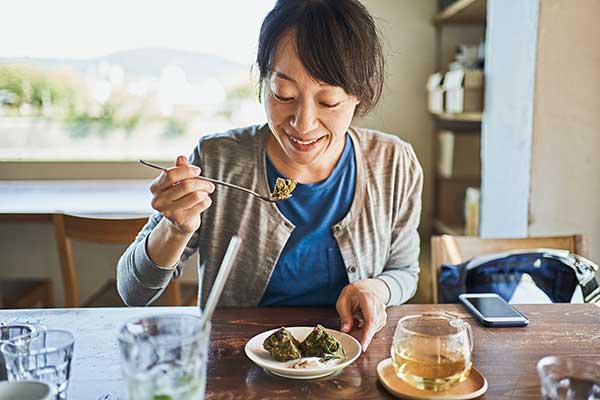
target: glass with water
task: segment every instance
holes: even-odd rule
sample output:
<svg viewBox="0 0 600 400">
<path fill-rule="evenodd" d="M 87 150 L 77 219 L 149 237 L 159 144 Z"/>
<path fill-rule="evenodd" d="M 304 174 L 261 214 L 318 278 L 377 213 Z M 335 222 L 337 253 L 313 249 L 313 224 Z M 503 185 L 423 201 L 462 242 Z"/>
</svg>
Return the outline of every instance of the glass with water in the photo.
<svg viewBox="0 0 600 400">
<path fill-rule="evenodd" d="M 541 383 L 541 392 L 543 400 L 600 400 L 600 359 L 597 358 L 594 360 L 581 357 L 557 356 L 546 356 L 538 362 L 537 368 Z"/>
<path fill-rule="evenodd" d="M 211 325 L 209 321 L 201 331 L 201 316 L 182 314 L 175 315 L 171 314 L 137 319 L 127 323 L 120 329 L 118 338 L 120 347 L 122 368 L 126 383 L 129 400 L 195 400 L 204 398 L 206 379 L 206 368 Z"/>
<path fill-rule="evenodd" d="M 0 346 L 5 343 L 25 343 L 35 336 L 42 328 L 29 324 L 13 324 L 9 325 L 0 325 Z M 7 375 L 4 358 L 0 350 L 0 381 L 3 381 L 7 379 Z"/>
<path fill-rule="evenodd" d="M 4 343 L 0 348 L 5 359 L 8 378 L 12 381 L 31 380 L 38 380 L 47 383 L 51 388 L 56 399 L 66 399 L 75 339 L 71 332 L 63 330 L 42 330 L 28 340 Z"/>
</svg>

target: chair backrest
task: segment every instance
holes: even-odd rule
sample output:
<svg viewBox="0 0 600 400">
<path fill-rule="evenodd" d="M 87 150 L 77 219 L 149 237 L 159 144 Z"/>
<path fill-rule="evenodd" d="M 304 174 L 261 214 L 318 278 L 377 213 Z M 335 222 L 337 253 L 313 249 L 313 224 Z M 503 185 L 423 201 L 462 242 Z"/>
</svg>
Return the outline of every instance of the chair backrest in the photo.
<svg viewBox="0 0 600 400">
<path fill-rule="evenodd" d="M 438 281 L 441 264 L 459 264 L 477 256 L 487 254 L 520 249 L 530 249 L 545 248 L 562 249 L 587 257 L 587 249 L 584 235 L 576 235 L 545 237 L 511 238 L 484 238 L 469 236 L 459 236 L 443 235 L 431 237 L 431 265 L 433 297 L 434 304 L 439 302 L 439 295 Z"/>
<path fill-rule="evenodd" d="M 81 306 L 77 281 L 77 276 L 71 244 L 72 239 L 89 242 L 99 243 L 130 244 L 147 221 L 147 217 L 139 218 L 100 218 L 58 214 L 53 214 L 53 220 L 65 293 L 65 307 L 77 307 Z M 174 281 L 169 286 L 167 293 L 168 301 L 172 304 L 180 304 L 181 298 L 179 284 Z"/>
</svg>

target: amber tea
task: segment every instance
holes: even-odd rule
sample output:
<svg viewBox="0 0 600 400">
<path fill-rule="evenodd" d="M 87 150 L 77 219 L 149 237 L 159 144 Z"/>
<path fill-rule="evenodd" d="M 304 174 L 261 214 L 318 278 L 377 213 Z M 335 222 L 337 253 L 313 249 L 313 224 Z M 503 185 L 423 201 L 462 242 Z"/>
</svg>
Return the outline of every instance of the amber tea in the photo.
<svg viewBox="0 0 600 400">
<path fill-rule="evenodd" d="M 472 331 L 468 323 L 455 317 L 442 314 L 427 314 L 404 317 L 398 322 L 391 351 L 394 369 L 398 377 L 414 387 L 422 390 L 443 391 L 458 383 L 465 381 L 471 371 Z"/>
<path fill-rule="evenodd" d="M 392 356 L 394 369 L 399 377 L 417 388 L 425 390 L 442 391 L 455 384 L 462 382 L 467 378 L 472 365 L 470 355 L 466 355 L 461 349 L 437 349 L 428 342 L 424 342 L 422 338 L 413 337 L 401 340 L 393 347 Z"/>
</svg>

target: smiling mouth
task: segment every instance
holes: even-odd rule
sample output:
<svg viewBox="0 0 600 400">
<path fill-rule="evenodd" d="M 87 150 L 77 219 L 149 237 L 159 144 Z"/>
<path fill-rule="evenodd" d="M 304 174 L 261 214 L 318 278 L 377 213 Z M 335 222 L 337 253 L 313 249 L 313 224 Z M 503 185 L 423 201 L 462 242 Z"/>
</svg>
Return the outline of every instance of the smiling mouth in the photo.
<svg viewBox="0 0 600 400">
<path fill-rule="evenodd" d="M 294 142 L 303 145 L 310 145 L 317 142 L 318 141 L 324 137 L 324 136 L 319 137 L 313 140 L 303 141 L 293 137 L 294 136 L 289 135 L 287 136 Z"/>
</svg>

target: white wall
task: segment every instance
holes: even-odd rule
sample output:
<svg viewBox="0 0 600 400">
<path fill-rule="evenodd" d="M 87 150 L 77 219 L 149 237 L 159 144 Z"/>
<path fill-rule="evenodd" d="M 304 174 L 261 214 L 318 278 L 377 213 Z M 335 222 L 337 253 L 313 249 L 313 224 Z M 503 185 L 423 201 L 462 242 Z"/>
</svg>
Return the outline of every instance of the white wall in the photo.
<svg viewBox="0 0 600 400">
<path fill-rule="evenodd" d="M 485 80 L 485 110 L 482 127 L 482 174 L 480 234 L 487 237 L 504 237 L 527 236 L 528 202 L 530 183 L 531 139 L 532 135 L 535 61 L 537 26 L 538 0 L 488 0 L 487 19 Z"/>
<path fill-rule="evenodd" d="M 600 112 L 600 26 L 596 21 L 600 13 L 600 3 L 596 0 L 579 0 L 575 3 L 568 0 L 489 0 L 486 63 L 486 113 L 484 117 L 482 143 L 483 176 L 481 233 L 485 236 L 543 236 L 580 233 L 588 238 L 590 258 L 597 261 L 600 257 L 600 210 L 597 204 L 600 197 Z"/>
<path fill-rule="evenodd" d="M 363 2 L 375 16 L 385 38 L 385 48 L 387 64 L 387 80 L 383 98 L 374 111 L 360 122 L 359 125 L 395 134 L 404 140 L 412 144 L 423 167 L 425 175 L 421 231 L 424 238 L 428 238 L 430 230 L 432 198 L 433 169 L 432 148 L 432 122 L 427 111 L 427 101 L 425 83 L 428 77 L 435 69 L 435 30 L 430 20 L 437 10 L 437 0 L 365 0 Z"/>
<path fill-rule="evenodd" d="M 531 218 L 530 235 L 581 233 L 587 235 L 591 260 L 600 261 L 600 39 L 600 23 L 600 2 L 596 0 L 542 0 L 540 4 L 539 33 L 538 38 L 531 174 L 530 214 Z"/>
</svg>

